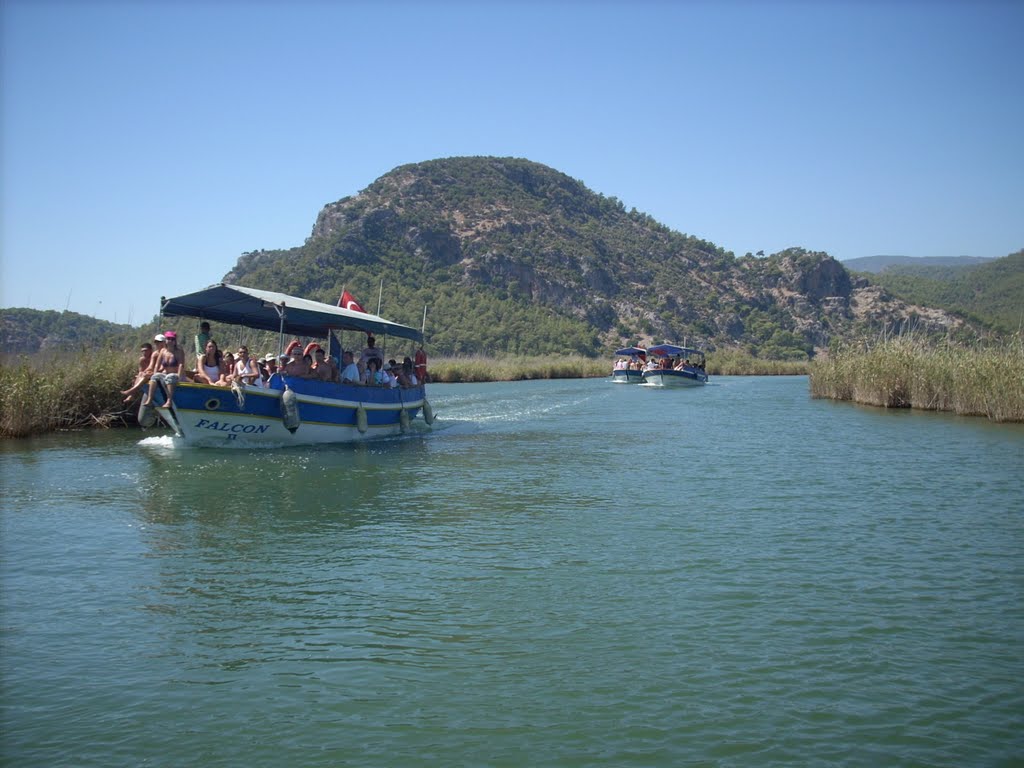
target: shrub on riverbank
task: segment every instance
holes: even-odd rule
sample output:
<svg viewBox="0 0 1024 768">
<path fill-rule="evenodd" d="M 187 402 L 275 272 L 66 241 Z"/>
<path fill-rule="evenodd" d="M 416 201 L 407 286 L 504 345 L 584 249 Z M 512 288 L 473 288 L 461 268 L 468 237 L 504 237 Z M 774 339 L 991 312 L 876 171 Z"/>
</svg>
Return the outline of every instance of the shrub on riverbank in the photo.
<svg viewBox="0 0 1024 768">
<path fill-rule="evenodd" d="M 980 415 L 999 422 L 1024 422 L 1024 338 L 1019 335 L 998 346 L 968 349 L 951 345 L 936 347 L 914 337 L 896 337 L 865 348 L 846 347 L 813 364 L 810 383 L 812 397 L 845 400 L 884 407 L 903 407 L 949 411 L 962 415 Z"/>
<path fill-rule="evenodd" d="M 120 392 L 132 383 L 137 360 L 123 352 L 93 351 L 71 356 L 61 355 L 41 365 L 40 358 L 7 359 L 0 366 L 0 437 L 17 437 L 85 426 L 107 426 L 122 421 L 125 411 Z"/>
</svg>

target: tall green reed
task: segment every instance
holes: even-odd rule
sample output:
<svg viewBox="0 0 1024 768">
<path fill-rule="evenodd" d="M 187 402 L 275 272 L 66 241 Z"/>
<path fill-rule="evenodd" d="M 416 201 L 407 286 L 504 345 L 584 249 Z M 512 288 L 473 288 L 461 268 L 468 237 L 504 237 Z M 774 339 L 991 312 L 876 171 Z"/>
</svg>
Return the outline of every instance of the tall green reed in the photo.
<svg viewBox="0 0 1024 768">
<path fill-rule="evenodd" d="M 22 357 L 0 363 L 0 437 L 20 437 L 63 429 L 71 429 L 89 426 L 108 426 L 124 422 L 127 415 L 120 391 L 130 385 L 136 369 L 136 359 L 122 352 L 106 351 L 91 351 L 70 355 Z"/>
<path fill-rule="evenodd" d="M 998 422 L 1024 422 L 1024 337 L 1018 335 L 989 346 L 968 348 L 954 343 L 933 344 L 912 334 L 880 339 L 874 344 L 848 345 L 813 363 L 810 381 L 811 397 L 844 400 L 883 407 L 949 411 L 962 415 L 983 416 Z"/>
</svg>

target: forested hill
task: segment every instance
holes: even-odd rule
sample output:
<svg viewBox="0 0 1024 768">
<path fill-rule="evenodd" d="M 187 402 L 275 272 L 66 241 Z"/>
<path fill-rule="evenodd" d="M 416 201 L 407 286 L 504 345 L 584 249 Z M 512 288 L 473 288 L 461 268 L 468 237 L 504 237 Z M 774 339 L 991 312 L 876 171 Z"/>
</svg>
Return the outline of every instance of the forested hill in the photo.
<svg viewBox="0 0 1024 768">
<path fill-rule="evenodd" d="M 842 264 L 849 270 L 863 272 L 878 273 L 887 271 L 894 268 L 902 269 L 907 268 L 914 270 L 918 268 L 943 268 L 951 271 L 963 268 L 976 266 L 993 260 L 985 257 L 960 256 L 956 257 L 915 257 L 883 255 L 845 259 Z"/>
<path fill-rule="evenodd" d="M 870 281 L 907 301 L 941 307 L 976 321 L 1005 334 L 1016 332 L 1024 328 L 1024 250 L 1006 257 L 958 267 L 937 265 L 902 265 L 894 266 L 870 277 Z"/>
<path fill-rule="evenodd" d="M 463 156 L 397 167 L 357 194 L 324 206 L 305 245 L 291 249 L 245 253 L 224 281 L 335 302 L 345 287 L 370 311 L 376 311 L 380 280 L 384 284 L 381 315 L 417 327 L 428 305 L 427 335 L 429 347 L 437 354 L 563 353 L 607 354 L 619 344 L 670 341 L 742 347 L 767 358 L 802 358 L 837 336 L 869 335 L 910 323 L 924 330 L 961 332 L 963 323 L 945 312 L 912 307 L 863 280 L 855 281 L 841 264 L 825 254 L 795 248 L 765 258 L 737 257 L 712 243 L 673 230 L 551 168 L 523 159 Z"/>
<path fill-rule="evenodd" d="M 69 311 L 40 310 L 24 308 L 0 308 L 0 353 L 12 356 L 34 354 L 41 350 L 61 350 L 134 347 L 139 333 L 129 325 L 117 324 Z"/>
</svg>

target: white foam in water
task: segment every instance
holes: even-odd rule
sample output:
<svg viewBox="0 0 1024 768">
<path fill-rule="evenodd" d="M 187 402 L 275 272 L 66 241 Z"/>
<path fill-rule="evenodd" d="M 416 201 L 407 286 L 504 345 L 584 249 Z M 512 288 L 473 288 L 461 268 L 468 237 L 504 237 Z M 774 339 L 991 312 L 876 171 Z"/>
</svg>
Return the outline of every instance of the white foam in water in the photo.
<svg viewBox="0 0 1024 768">
<path fill-rule="evenodd" d="M 206 443 L 189 444 L 179 437 L 172 435 L 162 435 L 145 438 L 139 441 L 138 446 L 162 452 L 181 450 L 187 450 L 210 447 L 219 449 L 236 450 L 250 450 L 255 447 L 262 448 L 286 448 L 295 446 L 282 442 L 278 443 L 266 442 L 255 443 L 243 440 L 228 441 L 216 440 Z"/>
<path fill-rule="evenodd" d="M 138 445 L 149 448 L 166 449 L 172 449 L 176 447 L 177 442 L 174 436 L 170 435 L 158 435 L 144 438 L 138 442 Z"/>
</svg>

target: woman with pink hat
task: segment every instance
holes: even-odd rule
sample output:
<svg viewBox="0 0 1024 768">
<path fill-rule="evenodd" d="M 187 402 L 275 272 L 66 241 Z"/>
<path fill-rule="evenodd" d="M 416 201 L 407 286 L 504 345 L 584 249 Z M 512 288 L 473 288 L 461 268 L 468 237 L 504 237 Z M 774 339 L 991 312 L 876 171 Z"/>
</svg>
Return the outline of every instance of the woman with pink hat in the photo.
<svg viewBox="0 0 1024 768">
<path fill-rule="evenodd" d="M 148 392 L 142 403 L 143 406 L 152 406 L 152 402 L 158 382 L 163 382 L 166 388 L 167 404 L 171 403 L 175 387 L 183 374 L 185 359 L 184 351 L 176 344 L 176 331 L 167 331 L 162 334 L 164 338 L 164 348 L 154 355 L 155 362 L 150 380 Z"/>
</svg>

